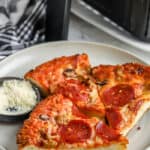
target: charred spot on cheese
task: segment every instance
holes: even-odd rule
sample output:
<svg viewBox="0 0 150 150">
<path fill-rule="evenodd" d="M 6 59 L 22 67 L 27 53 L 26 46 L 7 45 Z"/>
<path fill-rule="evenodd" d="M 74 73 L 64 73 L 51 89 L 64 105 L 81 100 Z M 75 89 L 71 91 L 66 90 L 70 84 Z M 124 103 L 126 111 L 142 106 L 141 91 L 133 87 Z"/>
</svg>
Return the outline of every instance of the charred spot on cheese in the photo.
<svg viewBox="0 0 150 150">
<path fill-rule="evenodd" d="M 140 75 L 144 72 L 144 69 L 141 67 L 140 66 L 137 70 L 137 74 Z"/>
<path fill-rule="evenodd" d="M 135 75 L 133 74 L 138 75 L 142 75 L 144 72 L 144 67 L 142 65 L 138 64 L 134 63 L 136 64 L 132 63 L 128 63 L 123 65 L 125 71 L 129 73 Z"/>
<path fill-rule="evenodd" d="M 77 77 L 77 75 L 74 69 L 68 68 L 64 70 L 63 75 L 67 77 Z"/>
<path fill-rule="evenodd" d="M 105 80 L 101 81 L 97 81 L 96 84 L 100 86 L 103 86 L 107 84 L 108 82 L 108 80 Z"/>
</svg>

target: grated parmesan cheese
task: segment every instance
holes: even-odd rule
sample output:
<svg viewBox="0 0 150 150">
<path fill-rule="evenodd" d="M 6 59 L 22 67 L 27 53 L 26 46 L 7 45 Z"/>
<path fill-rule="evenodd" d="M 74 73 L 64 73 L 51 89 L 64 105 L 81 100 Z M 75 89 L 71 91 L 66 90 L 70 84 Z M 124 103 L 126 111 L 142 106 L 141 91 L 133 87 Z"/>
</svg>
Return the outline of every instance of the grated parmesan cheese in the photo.
<svg viewBox="0 0 150 150">
<path fill-rule="evenodd" d="M 9 115 L 13 114 L 17 114 L 18 112 L 23 113 L 29 111 L 36 105 L 37 101 L 37 96 L 33 88 L 32 87 L 31 83 L 28 81 L 22 80 L 18 80 L 15 79 L 11 80 L 7 80 L 3 82 L 1 87 L 0 88 L 0 114 L 9 114 Z"/>
</svg>

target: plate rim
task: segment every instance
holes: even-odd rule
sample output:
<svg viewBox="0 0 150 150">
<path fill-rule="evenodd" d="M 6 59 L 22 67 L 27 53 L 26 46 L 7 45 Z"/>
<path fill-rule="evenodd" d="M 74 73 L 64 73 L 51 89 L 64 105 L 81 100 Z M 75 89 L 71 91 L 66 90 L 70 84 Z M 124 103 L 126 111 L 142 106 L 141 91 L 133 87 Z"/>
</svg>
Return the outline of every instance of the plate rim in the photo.
<svg viewBox="0 0 150 150">
<path fill-rule="evenodd" d="M 133 53 L 128 51 L 125 49 L 109 44 L 107 44 L 99 42 L 83 41 L 73 41 L 61 40 L 63 41 L 58 41 L 46 42 L 38 44 L 36 44 L 32 46 L 25 48 L 14 53 L 10 55 L 4 59 L 0 61 L 0 65 L 4 65 L 2 64 L 6 62 L 10 59 L 18 56 L 26 52 L 31 51 L 34 49 L 39 49 L 41 47 L 46 47 L 50 46 L 51 47 L 55 47 L 61 44 L 72 45 L 77 45 L 81 44 L 84 45 L 86 44 L 94 46 L 103 47 L 109 48 L 122 53 L 132 56 L 144 64 L 148 65 L 149 63 L 145 61 L 143 61 L 145 60 L 141 58 Z"/>
</svg>

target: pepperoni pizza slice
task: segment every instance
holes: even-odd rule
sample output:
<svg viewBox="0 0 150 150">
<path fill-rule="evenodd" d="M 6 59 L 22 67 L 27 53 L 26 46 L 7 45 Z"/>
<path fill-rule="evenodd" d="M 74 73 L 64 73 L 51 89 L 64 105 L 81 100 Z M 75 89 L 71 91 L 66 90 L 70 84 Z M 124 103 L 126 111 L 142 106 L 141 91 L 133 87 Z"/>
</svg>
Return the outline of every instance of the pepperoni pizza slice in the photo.
<svg viewBox="0 0 150 150">
<path fill-rule="evenodd" d="M 40 102 L 30 115 L 29 119 L 26 120 L 22 128 L 19 132 L 17 136 L 17 142 L 19 146 L 19 150 L 70 150 L 68 149 L 75 150 L 126 150 L 127 139 L 123 137 L 116 131 L 107 125 L 104 120 L 101 120 L 95 117 L 90 117 L 86 115 L 79 111 L 75 104 L 69 98 L 64 96 L 61 94 L 55 94 L 48 97 L 44 100 Z"/>
<path fill-rule="evenodd" d="M 150 67 L 134 63 L 130 63 L 118 65 L 100 65 L 92 68 L 87 54 L 80 54 L 76 55 L 59 57 L 44 63 L 38 66 L 25 74 L 25 78 L 30 80 L 39 86 L 46 97 L 46 98 L 39 103 L 30 115 L 29 119 L 26 120 L 22 128 L 17 135 L 17 141 L 19 146 L 19 150 L 65 150 L 69 149 L 76 150 L 126 150 L 127 140 L 124 136 L 129 132 L 150 106 Z"/>
<path fill-rule="evenodd" d="M 60 93 L 68 97 L 85 113 L 89 115 L 96 115 L 101 117 L 105 115 L 105 110 L 104 106 L 99 97 L 97 89 L 97 86 L 94 81 L 90 75 L 90 71 L 91 67 L 88 56 L 87 54 L 77 54 L 79 55 L 65 56 L 56 58 L 50 61 L 44 63 L 38 66 L 33 70 L 28 72 L 25 74 L 25 78 L 30 80 L 40 87 L 46 94 Z"/>
<path fill-rule="evenodd" d="M 87 54 L 77 54 L 75 55 L 58 57 L 42 64 L 30 71 L 25 74 L 25 78 L 32 81 L 34 83 L 40 88 L 42 92 L 45 96 L 49 94 L 54 92 L 58 85 L 68 79 L 77 79 L 81 80 L 85 78 L 87 78 L 87 76 L 89 73 L 91 66 L 90 68 L 90 64 L 89 59 Z"/>
<path fill-rule="evenodd" d="M 72 80 L 67 80 L 62 84 L 59 85 L 55 92 L 58 93 L 60 93 L 65 96 L 71 99 L 74 104 L 85 114 L 91 116 L 101 117 L 104 118 L 105 113 L 105 109 L 104 105 L 101 100 L 99 96 L 97 86 L 93 80 L 89 78 L 88 79 L 83 81 L 71 79 Z"/>
<path fill-rule="evenodd" d="M 121 133 L 121 134 L 126 135 L 130 129 L 134 128 L 133 127 L 137 122 L 143 115 L 145 111 L 147 111 L 150 106 L 150 80 L 149 75 L 150 71 L 150 67 L 142 65 L 135 63 L 127 63 L 129 64 L 117 65 L 100 65 L 96 67 L 92 68 L 92 75 L 96 80 L 96 82 L 98 86 L 99 96 L 105 107 L 106 114 L 106 118 L 110 126 Z"/>
</svg>

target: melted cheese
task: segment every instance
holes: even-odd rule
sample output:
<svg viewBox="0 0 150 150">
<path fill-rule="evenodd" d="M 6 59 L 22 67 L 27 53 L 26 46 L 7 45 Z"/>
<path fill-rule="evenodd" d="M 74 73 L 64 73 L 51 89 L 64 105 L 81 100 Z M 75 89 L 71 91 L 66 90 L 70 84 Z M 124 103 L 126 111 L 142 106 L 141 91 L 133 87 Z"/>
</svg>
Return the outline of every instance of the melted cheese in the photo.
<svg viewBox="0 0 150 150">
<path fill-rule="evenodd" d="M 72 107 L 73 105 L 71 101 L 65 101 L 63 107 L 63 111 L 62 109 L 59 113 L 58 111 L 57 117 L 56 120 L 57 118 L 57 123 L 62 124 L 67 124 L 72 118 Z"/>
</svg>

